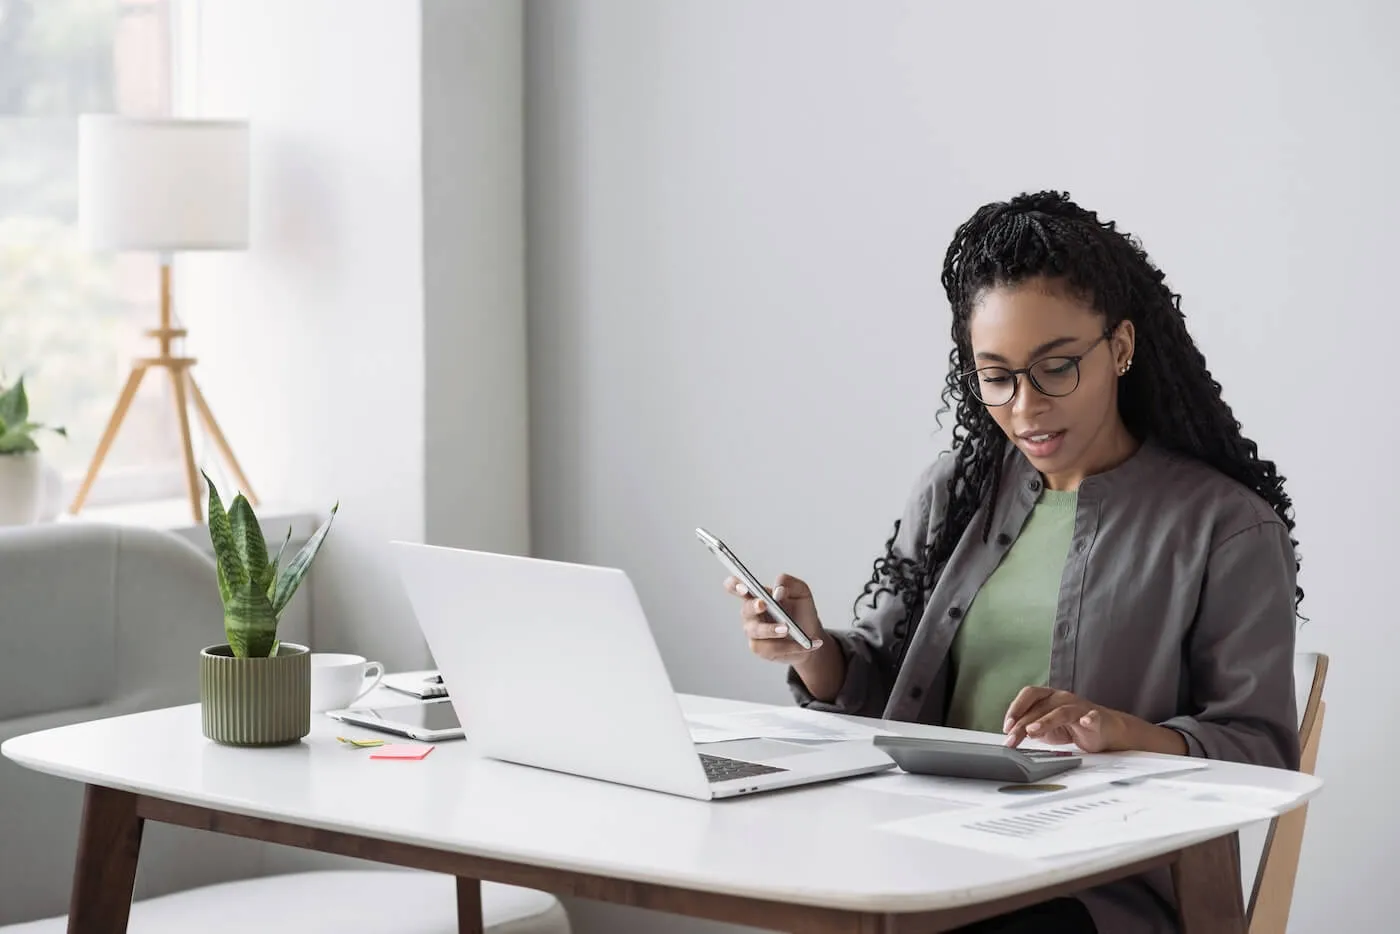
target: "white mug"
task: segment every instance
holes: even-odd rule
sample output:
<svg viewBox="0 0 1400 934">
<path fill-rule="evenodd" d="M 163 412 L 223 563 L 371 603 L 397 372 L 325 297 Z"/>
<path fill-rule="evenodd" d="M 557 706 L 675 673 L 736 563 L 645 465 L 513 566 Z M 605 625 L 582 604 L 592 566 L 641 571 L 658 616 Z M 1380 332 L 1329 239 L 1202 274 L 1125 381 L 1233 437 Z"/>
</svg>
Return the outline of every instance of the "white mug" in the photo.
<svg viewBox="0 0 1400 934">
<path fill-rule="evenodd" d="M 311 708 L 313 712 L 341 709 L 351 706 L 380 683 L 384 674 L 384 665 L 377 661 L 368 661 L 361 655 L 334 653 L 312 653 L 310 660 L 311 668 Z"/>
</svg>

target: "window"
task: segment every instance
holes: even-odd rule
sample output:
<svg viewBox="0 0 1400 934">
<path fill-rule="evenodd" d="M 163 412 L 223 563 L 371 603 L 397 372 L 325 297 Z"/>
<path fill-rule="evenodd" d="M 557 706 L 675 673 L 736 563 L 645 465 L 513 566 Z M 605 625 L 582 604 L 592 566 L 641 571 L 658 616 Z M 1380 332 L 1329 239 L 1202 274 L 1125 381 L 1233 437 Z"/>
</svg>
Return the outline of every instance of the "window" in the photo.
<svg viewBox="0 0 1400 934">
<path fill-rule="evenodd" d="M 158 259 L 144 254 L 95 255 L 85 250 L 77 231 L 77 116 L 88 111 L 154 116 L 171 113 L 171 0 L 0 0 L 0 377 L 7 384 L 24 375 L 35 420 L 67 427 L 68 440 L 48 434 L 39 439 L 45 458 L 65 474 L 69 499 L 84 475 L 128 373 L 132 357 L 152 353 L 155 345 L 142 332 L 158 324 Z M 183 479 L 174 405 L 167 380 L 147 378 L 129 412 L 87 503 L 94 504 L 181 495 Z"/>
</svg>

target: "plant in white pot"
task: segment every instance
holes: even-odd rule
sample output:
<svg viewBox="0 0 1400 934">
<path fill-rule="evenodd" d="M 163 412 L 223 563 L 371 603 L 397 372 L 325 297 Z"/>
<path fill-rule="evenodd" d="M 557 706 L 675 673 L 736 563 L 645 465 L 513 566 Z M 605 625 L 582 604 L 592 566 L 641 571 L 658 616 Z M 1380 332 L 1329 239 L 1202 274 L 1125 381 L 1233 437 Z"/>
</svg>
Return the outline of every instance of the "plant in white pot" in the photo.
<svg viewBox="0 0 1400 934">
<path fill-rule="evenodd" d="M 22 377 L 11 387 L 0 386 L 0 525 L 26 525 L 34 523 L 39 517 L 47 491 L 47 482 L 38 445 L 34 438 L 36 431 L 48 430 L 65 437 L 66 431 L 60 427 L 51 427 L 30 421 L 27 395 Z"/>
<path fill-rule="evenodd" d="M 297 742 L 310 732 L 310 648 L 277 640 L 277 628 L 282 613 L 308 571 L 335 517 L 338 502 L 322 525 L 284 568 L 279 565 L 291 534 L 290 527 L 276 555 L 269 557 L 265 540 L 252 507 L 242 493 L 237 494 L 226 512 L 213 481 L 204 476 L 208 489 L 208 524 L 216 561 L 216 577 L 223 608 L 226 642 L 204 648 L 200 658 L 200 693 L 203 734 L 213 741 L 233 745 L 260 746 Z"/>
</svg>

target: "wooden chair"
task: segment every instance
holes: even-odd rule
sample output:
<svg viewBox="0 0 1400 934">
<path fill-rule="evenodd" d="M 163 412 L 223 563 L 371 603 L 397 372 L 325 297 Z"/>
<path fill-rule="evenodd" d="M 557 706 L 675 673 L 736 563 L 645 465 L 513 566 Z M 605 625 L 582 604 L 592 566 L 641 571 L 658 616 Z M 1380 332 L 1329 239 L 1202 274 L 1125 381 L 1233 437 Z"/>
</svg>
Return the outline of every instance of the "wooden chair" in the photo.
<svg viewBox="0 0 1400 934">
<path fill-rule="evenodd" d="M 1249 934 L 1285 934 L 1290 910 L 1303 839 L 1307 808 L 1305 804 L 1271 821 L 1248 907 Z M 1298 653 L 1295 659 L 1295 679 L 1300 706 L 1299 736 L 1301 749 L 1300 772 L 1314 774 L 1325 708 L 1322 696 L 1328 668 L 1328 656 L 1320 653 Z"/>
</svg>

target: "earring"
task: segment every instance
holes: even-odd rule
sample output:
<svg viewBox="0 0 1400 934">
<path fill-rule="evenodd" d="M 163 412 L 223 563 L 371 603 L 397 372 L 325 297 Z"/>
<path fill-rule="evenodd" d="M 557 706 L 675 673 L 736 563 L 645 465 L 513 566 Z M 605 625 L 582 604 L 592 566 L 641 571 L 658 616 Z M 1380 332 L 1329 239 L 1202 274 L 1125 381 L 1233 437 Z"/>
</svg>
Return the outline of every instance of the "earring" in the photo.
<svg viewBox="0 0 1400 934">
<path fill-rule="evenodd" d="M 1130 358 L 1120 369 L 1120 376 L 1125 375 L 1131 368 L 1132 364 L 1132 360 Z"/>
</svg>

